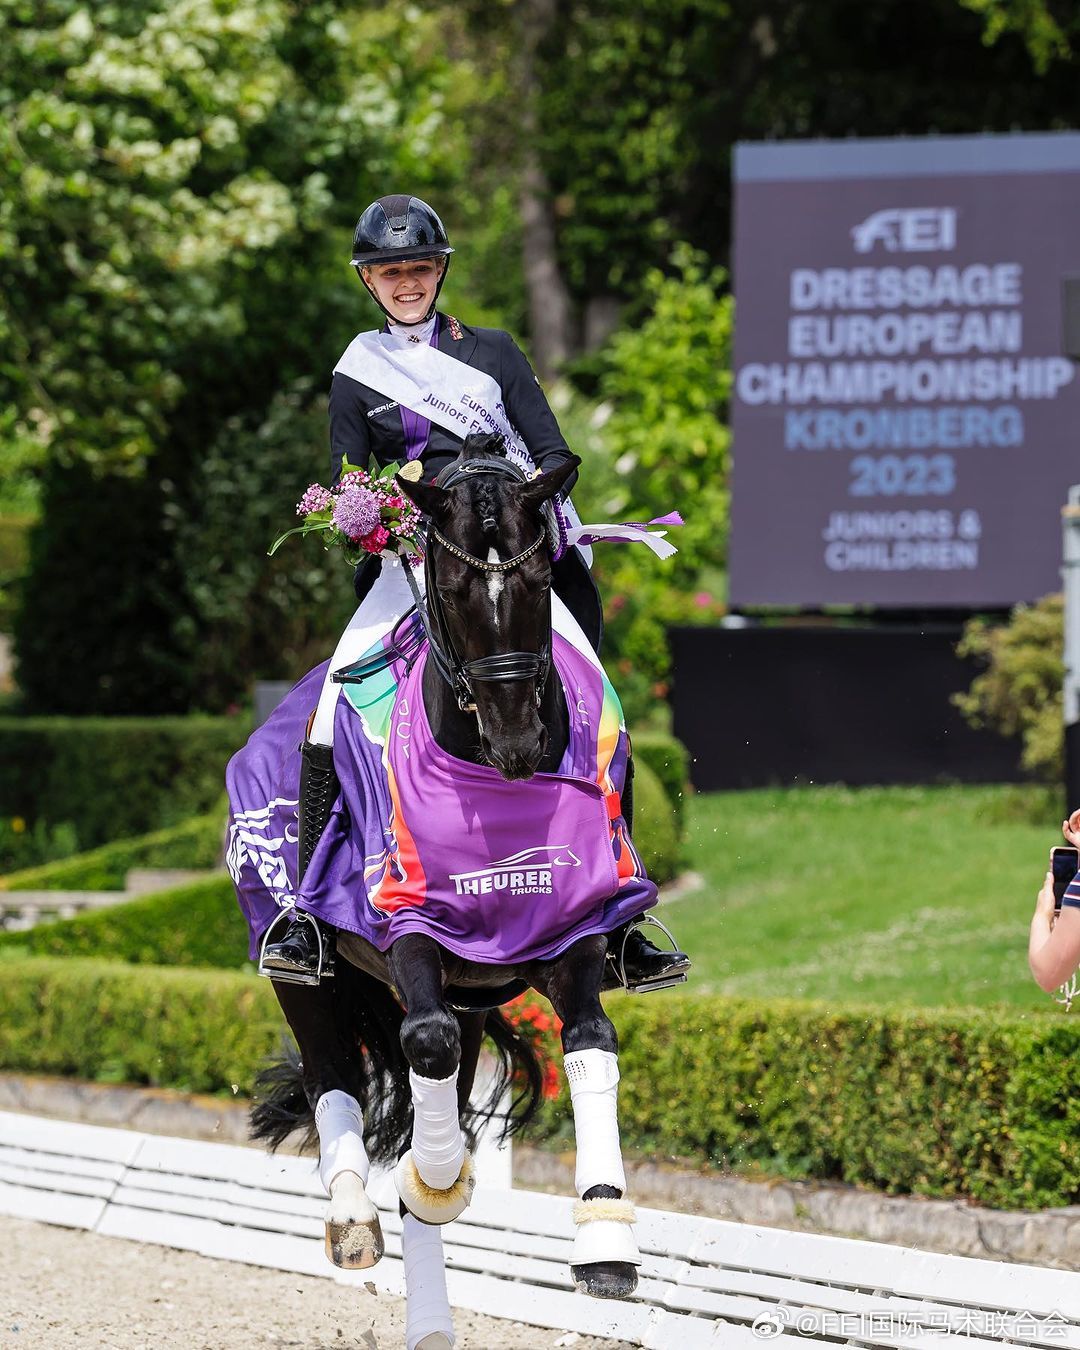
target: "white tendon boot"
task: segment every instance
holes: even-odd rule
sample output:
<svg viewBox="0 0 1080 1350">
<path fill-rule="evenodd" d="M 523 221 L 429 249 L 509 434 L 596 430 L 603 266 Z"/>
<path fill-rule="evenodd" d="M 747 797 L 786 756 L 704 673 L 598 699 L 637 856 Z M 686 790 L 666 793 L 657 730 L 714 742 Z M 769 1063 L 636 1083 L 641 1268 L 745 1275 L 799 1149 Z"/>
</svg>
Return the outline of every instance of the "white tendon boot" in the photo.
<svg viewBox="0 0 1080 1350">
<path fill-rule="evenodd" d="M 369 1173 L 369 1163 L 363 1141 L 363 1117 L 357 1100 L 339 1089 L 320 1096 L 315 1111 L 315 1120 L 320 1142 L 320 1179 L 330 1198 L 325 1220 L 326 1254 L 333 1264 L 344 1269 L 365 1269 L 374 1265 L 385 1252 L 379 1217 L 365 1189 Z"/>
<path fill-rule="evenodd" d="M 395 1180 L 399 1196 L 410 1212 L 425 1223 L 442 1225 L 459 1216 L 470 1203 L 475 1183 L 471 1159 L 460 1128 L 457 1095 L 458 1072 L 445 1079 L 428 1079 L 409 1069 L 414 1111 L 412 1148 L 403 1155 L 395 1170 Z"/>
<path fill-rule="evenodd" d="M 406 1350 L 452 1350 L 456 1343 L 446 1285 L 444 1255 L 440 1229 L 421 1222 L 408 1212 L 403 1218 L 402 1244 L 406 1289 Z"/>
<path fill-rule="evenodd" d="M 626 1187 L 617 1120 L 618 1063 L 616 1054 L 596 1049 L 568 1053 L 564 1057 L 564 1068 L 570 1089 L 575 1124 L 576 1150 L 575 1187 L 580 1198 L 597 1185 L 618 1189 L 621 1198 L 580 1199 L 573 1210 L 577 1230 L 571 1257 L 572 1272 L 579 1289 L 599 1297 L 627 1297 L 636 1286 L 636 1276 L 617 1270 L 581 1270 L 597 1263 L 622 1263 L 636 1267 L 642 1263 L 632 1229 L 635 1218 L 633 1206 L 624 1196 Z"/>
</svg>

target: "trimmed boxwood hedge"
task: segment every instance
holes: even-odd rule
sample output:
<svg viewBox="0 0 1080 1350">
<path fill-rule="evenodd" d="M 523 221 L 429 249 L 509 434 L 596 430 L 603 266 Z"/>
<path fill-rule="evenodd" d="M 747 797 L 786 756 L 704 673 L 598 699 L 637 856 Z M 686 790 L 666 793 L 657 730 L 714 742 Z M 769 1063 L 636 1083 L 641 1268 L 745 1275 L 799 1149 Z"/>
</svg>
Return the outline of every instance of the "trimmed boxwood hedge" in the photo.
<svg viewBox="0 0 1080 1350">
<path fill-rule="evenodd" d="M 0 957 L 26 954 L 101 958 L 145 964 L 237 970 L 247 962 L 248 932 L 229 877 L 218 876 L 57 922 L 40 924 L 28 930 L 0 933 Z M 10 967 L 3 965 L 4 978 Z"/>
<path fill-rule="evenodd" d="M 0 718 L 0 814 L 22 817 L 28 821 L 74 822 L 82 847 L 89 847 L 167 827 L 209 811 L 221 798 L 226 762 L 250 733 L 247 717 L 188 717 L 43 718 Z"/>
<path fill-rule="evenodd" d="M 0 1068 L 71 1076 L 98 1081 L 169 1086 L 190 1092 L 250 1092 L 257 1068 L 279 1043 L 284 1025 L 269 981 L 225 971 L 172 969 L 80 960 L 35 959 L 2 963 L 0 983 Z"/>
<path fill-rule="evenodd" d="M 682 833 L 680 820 L 659 779 L 645 760 L 635 763 L 633 839 L 651 878 L 659 884 L 670 881 L 677 874 Z"/>
<path fill-rule="evenodd" d="M 621 1040 L 620 1115 L 624 1145 L 630 1151 L 792 1177 L 827 1179 L 931 1196 L 965 1196 L 992 1206 L 1026 1209 L 1080 1202 L 1080 1026 L 1054 1016 L 1010 1017 L 980 1013 L 830 1008 L 791 1001 L 762 1002 L 669 994 L 654 1000 L 614 996 L 607 1002 Z M 196 1091 L 249 1093 L 261 1060 L 277 1045 L 282 1025 L 270 985 L 249 974 L 155 968 L 74 960 L 5 960 L 0 981 L 0 1068 L 177 1087 Z M 559 1101 L 547 1113 L 546 1132 L 558 1140 L 566 1130 L 565 1102 Z"/>
<path fill-rule="evenodd" d="M 222 857 L 227 813 L 223 805 L 219 810 L 192 819 L 173 827 L 113 843 L 64 859 L 0 876 L 0 891 L 25 890 L 98 890 L 123 889 L 128 871 L 133 868 L 210 868 L 218 866 Z"/>
<path fill-rule="evenodd" d="M 690 755 L 685 746 L 673 736 L 659 732 L 643 730 L 631 732 L 632 747 L 637 769 L 646 764 L 658 778 L 672 806 L 680 836 L 684 825 L 686 797 L 690 791 L 689 780 Z"/>
</svg>

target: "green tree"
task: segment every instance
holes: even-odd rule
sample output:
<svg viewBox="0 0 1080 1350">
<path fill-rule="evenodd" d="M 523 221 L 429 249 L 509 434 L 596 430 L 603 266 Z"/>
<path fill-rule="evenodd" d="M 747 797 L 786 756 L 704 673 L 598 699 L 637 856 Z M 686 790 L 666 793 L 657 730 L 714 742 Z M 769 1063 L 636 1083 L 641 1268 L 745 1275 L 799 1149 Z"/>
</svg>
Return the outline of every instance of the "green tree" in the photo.
<svg viewBox="0 0 1080 1350">
<path fill-rule="evenodd" d="M 361 205 L 400 180 L 453 181 L 457 133 L 443 121 L 451 68 L 429 17 L 395 6 L 238 0 L 145 0 L 124 6 L 85 7 L 72 0 L 0 0 L 0 81 L 6 111 L 0 129 L 0 394 L 4 456 L 42 465 L 42 514 L 16 632 L 21 684 L 30 706 L 55 711 L 166 711 L 198 706 L 186 557 L 177 551 L 182 524 L 201 512 L 200 462 L 231 418 L 255 429 L 277 393 L 304 377 L 324 380 L 349 338 L 368 318 L 361 290 L 347 267 L 349 231 Z M 85 641 L 79 681 L 59 658 L 78 631 Z M 299 489 L 324 468 L 321 453 L 316 464 L 295 464 Z"/>
<path fill-rule="evenodd" d="M 1047 596 L 1034 604 L 1016 606 L 1007 623 L 991 623 L 979 617 L 967 623 L 957 654 L 977 660 L 985 669 L 974 679 L 968 691 L 952 698 L 965 718 L 973 727 L 988 727 L 1004 736 L 1021 738 L 1023 767 L 1047 787 L 1059 787 L 1064 774 L 1064 737 L 1062 695 L 1064 675 L 1064 600 L 1060 593 Z"/>
<path fill-rule="evenodd" d="M 636 722 L 650 718 L 665 693 L 670 661 L 665 629 L 671 624 L 714 621 L 723 610 L 729 489 L 730 435 L 727 423 L 734 307 L 722 269 L 711 268 L 702 255 L 682 244 L 672 252 L 670 276 L 655 268 L 643 280 L 649 308 L 638 323 L 620 329 L 600 355 L 596 406 L 569 408 L 571 440 L 586 460 L 575 501 L 585 520 L 646 520 L 678 509 L 686 526 L 672 529 L 670 537 L 680 551 L 675 557 L 661 562 L 641 545 L 597 544 L 595 566 L 605 603 L 607 626 L 605 654 L 629 717 Z"/>
</svg>

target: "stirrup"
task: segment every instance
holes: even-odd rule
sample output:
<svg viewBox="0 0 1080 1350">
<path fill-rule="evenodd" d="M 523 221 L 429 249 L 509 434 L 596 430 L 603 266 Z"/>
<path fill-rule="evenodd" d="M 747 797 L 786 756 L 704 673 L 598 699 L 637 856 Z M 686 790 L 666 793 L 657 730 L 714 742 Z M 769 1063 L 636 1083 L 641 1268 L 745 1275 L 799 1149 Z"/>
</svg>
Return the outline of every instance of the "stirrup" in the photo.
<svg viewBox="0 0 1080 1350">
<path fill-rule="evenodd" d="M 318 946 L 318 960 L 316 970 L 310 973 L 267 967 L 265 963 L 266 951 L 272 933 L 284 920 L 294 918 L 299 912 L 291 903 L 283 909 L 267 928 L 260 946 L 257 974 L 281 983 L 316 987 L 324 978 L 331 978 L 335 974 L 333 952 L 324 942 L 321 926 L 313 916 L 307 915 L 308 922 L 314 925 Z"/>
<path fill-rule="evenodd" d="M 633 984 L 628 982 L 625 967 L 625 956 L 626 946 L 630 933 L 643 927 L 650 925 L 659 928 L 671 944 L 673 951 L 679 951 L 678 945 L 673 935 L 666 925 L 651 914 L 645 914 L 626 927 L 617 960 L 609 952 L 609 958 L 614 966 L 621 987 L 629 994 L 651 992 L 679 985 L 687 982 L 689 965 L 684 969 L 641 980 Z"/>
</svg>

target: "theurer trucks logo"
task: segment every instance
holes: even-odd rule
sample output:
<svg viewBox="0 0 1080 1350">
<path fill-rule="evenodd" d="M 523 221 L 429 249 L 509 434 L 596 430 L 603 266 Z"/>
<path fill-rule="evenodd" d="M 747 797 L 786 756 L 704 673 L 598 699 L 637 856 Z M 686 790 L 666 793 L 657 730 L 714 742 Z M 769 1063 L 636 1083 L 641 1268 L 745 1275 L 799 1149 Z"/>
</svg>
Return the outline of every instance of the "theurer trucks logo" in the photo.
<svg viewBox="0 0 1080 1350">
<path fill-rule="evenodd" d="M 484 867 L 450 876 L 458 895 L 475 895 L 507 890 L 513 895 L 552 895 L 554 869 L 560 867 L 580 867 L 581 859 L 567 846 L 536 846 L 521 851 Z"/>
</svg>

